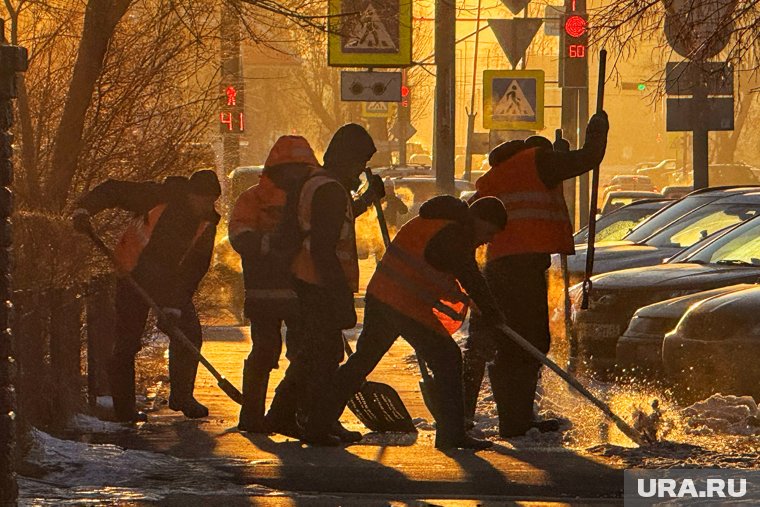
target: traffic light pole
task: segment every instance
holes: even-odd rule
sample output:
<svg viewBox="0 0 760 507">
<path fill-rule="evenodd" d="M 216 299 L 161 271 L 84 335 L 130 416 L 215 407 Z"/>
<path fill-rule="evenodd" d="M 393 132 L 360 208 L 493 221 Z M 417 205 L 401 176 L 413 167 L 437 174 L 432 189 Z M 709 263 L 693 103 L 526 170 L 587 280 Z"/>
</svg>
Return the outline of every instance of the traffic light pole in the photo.
<svg viewBox="0 0 760 507">
<path fill-rule="evenodd" d="M 476 115 L 475 110 L 475 95 L 477 74 L 478 62 L 479 36 L 480 32 L 481 12 L 482 0 L 478 0 L 476 27 L 474 46 L 473 69 L 470 107 L 467 112 L 468 120 L 465 166 L 463 178 L 468 181 L 471 180 L 472 162 L 473 136 L 474 132 Z"/>
<path fill-rule="evenodd" d="M 456 76 L 455 69 L 456 23 L 456 13 L 454 3 L 450 0 L 436 0 L 435 15 L 436 22 L 435 35 L 435 51 L 436 77 L 433 166 L 436 176 L 436 184 L 443 193 L 454 194 L 455 118 L 455 102 Z"/>
<path fill-rule="evenodd" d="M 692 100 L 692 125 L 694 126 L 693 133 L 692 153 L 693 169 L 693 186 L 694 190 L 705 188 L 709 187 L 708 152 L 708 131 L 706 128 L 705 110 L 707 109 L 707 87 L 704 76 L 696 83 Z"/>
</svg>

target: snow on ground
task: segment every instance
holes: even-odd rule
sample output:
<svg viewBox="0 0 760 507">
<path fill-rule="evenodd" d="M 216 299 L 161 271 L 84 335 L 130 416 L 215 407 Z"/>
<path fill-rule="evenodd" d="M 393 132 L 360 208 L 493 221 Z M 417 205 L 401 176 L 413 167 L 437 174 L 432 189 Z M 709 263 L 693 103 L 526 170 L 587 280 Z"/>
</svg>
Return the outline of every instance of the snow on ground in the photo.
<svg viewBox="0 0 760 507">
<path fill-rule="evenodd" d="M 92 416 L 83 414 L 77 414 L 70 418 L 66 426 L 66 430 L 74 431 L 80 433 L 114 433 L 127 431 L 130 429 L 122 424 L 109 421 L 104 421 Z"/>
<path fill-rule="evenodd" d="M 751 396 L 736 397 L 738 396 L 716 394 L 707 399 L 692 405 L 682 410 L 681 414 L 685 423 L 685 432 L 689 434 L 700 435 L 726 434 L 731 435 L 760 435 L 760 412 L 756 403 Z"/>
<path fill-rule="evenodd" d="M 29 464 L 46 472 L 39 478 L 19 477 L 20 505 L 57 505 L 133 501 L 141 500 L 152 501 L 160 500 L 171 494 L 208 495 L 232 495 L 275 494 L 273 490 L 253 485 L 245 486 L 234 484 L 232 473 L 224 472 L 203 461 L 184 460 L 168 455 L 136 450 L 126 450 L 114 445 L 97 445 L 58 439 L 44 432 L 32 429 L 33 445 L 26 459 Z"/>
</svg>

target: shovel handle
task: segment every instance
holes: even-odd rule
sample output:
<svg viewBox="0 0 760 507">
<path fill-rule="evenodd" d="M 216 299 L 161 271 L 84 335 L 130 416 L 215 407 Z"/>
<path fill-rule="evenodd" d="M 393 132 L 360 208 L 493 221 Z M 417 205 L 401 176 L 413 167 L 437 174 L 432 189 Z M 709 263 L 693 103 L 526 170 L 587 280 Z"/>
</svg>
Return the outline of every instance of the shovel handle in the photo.
<svg viewBox="0 0 760 507">
<path fill-rule="evenodd" d="M 645 445 L 646 441 L 641 434 L 611 410 L 609 406 L 595 396 L 574 377 L 565 371 L 524 338 L 504 323 L 498 327 L 499 330 L 545 366 L 553 371 L 604 413 L 626 436 L 639 445 Z"/>
<path fill-rule="evenodd" d="M 130 273 L 126 273 L 123 277 L 144 301 L 164 323 L 168 323 L 164 330 L 169 337 L 177 340 L 210 372 L 224 392 L 234 401 L 242 404 L 242 394 L 222 375 L 215 369 L 211 363 L 207 360 L 181 330 L 168 319 L 162 310 L 148 293 L 134 278 Z M 90 225 L 85 232 L 95 245 L 115 266 L 118 264 L 114 253 L 103 241 Z"/>
<path fill-rule="evenodd" d="M 380 228 L 383 239 L 384 245 L 387 249 L 391 242 L 389 232 L 380 200 L 376 198 L 373 202 L 377 215 L 378 219 L 378 223 Z M 366 167 L 364 171 L 368 184 L 373 175 L 370 167 Z"/>
</svg>

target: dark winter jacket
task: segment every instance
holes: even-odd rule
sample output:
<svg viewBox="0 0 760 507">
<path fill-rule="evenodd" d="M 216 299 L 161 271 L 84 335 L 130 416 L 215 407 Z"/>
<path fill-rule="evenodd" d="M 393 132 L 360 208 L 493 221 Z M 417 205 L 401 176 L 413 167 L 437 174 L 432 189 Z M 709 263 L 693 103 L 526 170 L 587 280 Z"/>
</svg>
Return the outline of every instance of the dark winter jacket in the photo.
<svg viewBox="0 0 760 507">
<path fill-rule="evenodd" d="M 79 199 L 78 207 L 85 209 L 92 215 L 109 208 L 117 208 L 134 213 L 135 217 L 145 219 L 150 211 L 160 204 L 167 204 L 166 208 L 158 220 L 147 244 L 142 251 L 136 266 L 131 273 L 136 280 L 155 300 L 161 306 L 180 308 L 189 303 L 201 280 L 208 270 L 212 256 L 219 215 L 215 212 L 209 216 L 199 218 L 194 216 L 187 202 L 187 179 L 182 177 L 169 177 L 163 183 L 149 182 L 129 182 L 110 179 L 96 187 Z M 205 221 L 210 223 L 196 240 L 200 224 Z"/>
</svg>

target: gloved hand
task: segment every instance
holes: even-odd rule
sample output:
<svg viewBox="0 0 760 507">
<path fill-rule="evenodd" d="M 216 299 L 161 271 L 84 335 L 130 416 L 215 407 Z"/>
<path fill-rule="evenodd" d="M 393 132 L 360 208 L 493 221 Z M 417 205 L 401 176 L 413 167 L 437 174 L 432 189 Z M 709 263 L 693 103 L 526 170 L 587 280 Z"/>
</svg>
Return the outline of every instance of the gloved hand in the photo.
<svg viewBox="0 0 760 507">
<path fill-rule="evenodd" d="M 158 327 L 163 330 L 167 329 L 174 326 L 178 326 L 182 313 L 180 309 L 176 308 L 168 307 L 162 307 L 161 309 L 162 315 L 159 315 Z"/>
<path fill-rule="evenodd" d="M 357 318 L 354 305 L 354 297 L 352 292 L 346 292 L 348 293 L 336 294 L 333 299 L 334 316 L 336 328 L 344 329 L 350 329 L 356 326 Z"/>
<path fill-rule="evenodd" d="M 75 230 L 82 233 L 87 233 L 92 227 L 90 221 L 90 215 L 87 210 L 82 208 L 77 208 L 72 214 L 72 219 L 73 225 Z"/>
<path fill-rule="evenodd" d="M 606 137 L 609 129 L 609 123 L 607 113 L 603 111 L 602 112 L 596 113 L 591 117 L 587 126 L 586 133 L 587 138 L 590 137 Z"/>
<path fill-rule="evenodd" d="M 384 184 L 382 178 L 378 175 L 373 175 L 369 179 L 367 188 L 363 194 L 362 199 L 368 206 L 385 197 L 386 193 Z"/>
</svg>

